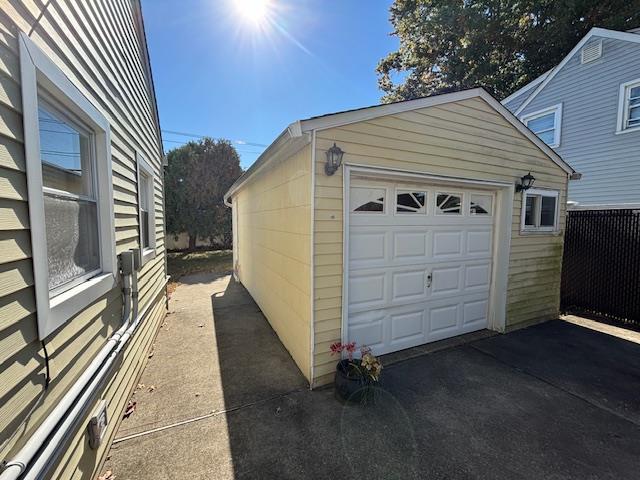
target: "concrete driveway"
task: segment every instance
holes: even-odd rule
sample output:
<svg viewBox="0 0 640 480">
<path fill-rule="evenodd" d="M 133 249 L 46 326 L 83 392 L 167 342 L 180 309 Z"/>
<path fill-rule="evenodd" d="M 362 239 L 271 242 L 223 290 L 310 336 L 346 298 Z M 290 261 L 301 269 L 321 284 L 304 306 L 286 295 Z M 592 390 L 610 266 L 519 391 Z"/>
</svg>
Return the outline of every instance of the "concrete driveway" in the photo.
<svg viewBox="0 0 640 480">
<path fill-rule="evenodd" d="M 640 345 L 558 320 L 513 333 L 485 338 L 392 364 L 385 368 L 385 390 L 375 407 L 346 407 L 336 401 L 330 387 L 312 392 L 249 295 L 228 276 L 195 275 L 173 293 L 171 309 L 134 397 L 138 408 L 120 427 L 106 466 L 120 479 L 237 479 L 365 478 L 369 479 L 446 478 L 614 479 L 637 478 L 640 466 Z"/>
</svg>

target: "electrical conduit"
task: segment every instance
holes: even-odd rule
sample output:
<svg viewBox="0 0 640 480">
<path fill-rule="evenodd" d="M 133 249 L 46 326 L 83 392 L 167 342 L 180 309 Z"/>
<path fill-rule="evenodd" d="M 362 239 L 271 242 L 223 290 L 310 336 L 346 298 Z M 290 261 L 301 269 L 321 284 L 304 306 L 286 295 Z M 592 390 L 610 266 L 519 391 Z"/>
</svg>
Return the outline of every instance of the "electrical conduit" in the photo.
<svg viewBox="0 0 640 480">
<path fill-rule="evenodd" d="M 92 401 L 95 392 L 99 389 L 117 358 L 137 328 L 149 307 L 149 304 L 138 315 L 138 298 L 137 275 L 133 270 L 131 274 L 123 274 L 123 287 L 124 307 L 121 327 L 114 333 L 78 379 L 20 450 L 6 465 L 4 470 L 0 476 L 0 480 L 16 480 L 24 474 L 24 479 L 39 479 L 59 454 L 59 447 L 68 437 L 79 420 L 82 414 Z M 131 251 L 120 255 L 133 255 Z"/>
</svg>

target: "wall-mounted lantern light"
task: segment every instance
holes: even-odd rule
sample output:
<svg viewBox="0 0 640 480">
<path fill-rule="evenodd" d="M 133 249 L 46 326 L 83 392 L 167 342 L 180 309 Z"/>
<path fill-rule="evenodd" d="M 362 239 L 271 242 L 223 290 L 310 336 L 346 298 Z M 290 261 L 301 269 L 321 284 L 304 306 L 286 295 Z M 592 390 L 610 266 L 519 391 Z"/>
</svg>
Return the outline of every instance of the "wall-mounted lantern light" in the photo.
<svg viewBox="0 0 640 480">
<path fill-rule="evenodd" d="M 521 178 L 521 182 L 518 184 L 516 184 L 516 192 L 525 191 L 531 188 L 533 185 L 535 181 L 535 177 L 532 176 L 530 171 L 529 173 L 522 177 Z"/>
<path fill-rule="evenodd" d="M 337 170 L 341 164 L 344 153 L 334 142 L 334 145 L 326 151 L 327 161 L 325 165 L 325 173 L 329 176 L 333 175 Z"/>
</svg>

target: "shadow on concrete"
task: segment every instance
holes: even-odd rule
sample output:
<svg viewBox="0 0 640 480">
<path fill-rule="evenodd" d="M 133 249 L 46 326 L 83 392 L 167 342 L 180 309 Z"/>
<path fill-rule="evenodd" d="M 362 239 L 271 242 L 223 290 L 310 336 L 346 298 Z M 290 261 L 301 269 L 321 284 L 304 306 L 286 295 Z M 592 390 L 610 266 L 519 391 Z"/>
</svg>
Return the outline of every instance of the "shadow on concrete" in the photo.
<svg viewBox="0 0 640 480">
<path fill-rule="evenodd" d="M 306 382 L 246 290 L 232 280 L 225 291 L 212 297 L 219 362 L 227 411 L 226 424 L 234 478 L 282 479 L 348 477 L 380 479 L 437 478 L 623 478 L 634 474 L 640 464 L 640 432 L 634 416 L 612 411 L 590 401 L 595 390 L 606 396 L 606 388 L 611 388 L 612 400 L 634 402 L 640 387 L 640 376 L 631 379 L 630 372 L 640 373 L 640 347 L 559 322 L 552 322 L 508 335 L 480 339 L 469 344 L 399 361 L 385 370 L 384 389 L 374 407 L 342 406 L 334 399 L 331 387 L 310 392 L 304 389 Z M 601 385 L 596 385 L 606 374 L 609 378 Z M 616 381 L 626 381 L 626 386 L 615 386 Z M 627 367 L 620 365 L 634 358 Z"/>
<path fill-rule="evenodd" d="M 153 393 L 142 389 L 136 393 L 139 410 L 119 428 L 120 442 L 112 447 L 110 464 L 117 477 L 131 480 L 184 479 L 302 479 L 350 478 L 387 479 L 548 479 L 606 479 L 636 478 L 640 463 L 640 435 L 637 394 L 640 390 L 640 345 L 562 322 L 551 322 L 508 334 L 485 338 L 403 359 L 384 369 L 384 389 L 374 406 L 346 406 L 335 400 L 331 387 L 310 391 L 306 381 L 246 290 L 228 277 L 196 276 L 176 290 L 167 321 L 156 340 L 156 351 L 145 370 L 142 383 L 158 387 Z"/>
</svg>

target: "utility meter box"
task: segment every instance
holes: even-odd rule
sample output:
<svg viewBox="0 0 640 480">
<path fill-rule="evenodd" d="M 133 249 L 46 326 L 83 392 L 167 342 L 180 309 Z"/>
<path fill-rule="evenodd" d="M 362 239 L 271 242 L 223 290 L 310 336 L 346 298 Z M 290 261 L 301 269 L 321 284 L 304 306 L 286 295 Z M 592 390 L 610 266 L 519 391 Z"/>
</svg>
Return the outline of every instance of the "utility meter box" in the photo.
<svg viewBox="0 0 640 480">
<path fill-rule="evenodd" d="M 105 400 L 102 400 L 94 412 L 88 424 L 89 442 L 91 449 L 97 449 L 100 445 L 105 435 L 108 423 L 107 410 L 107 405 Z"/>
</svg>

